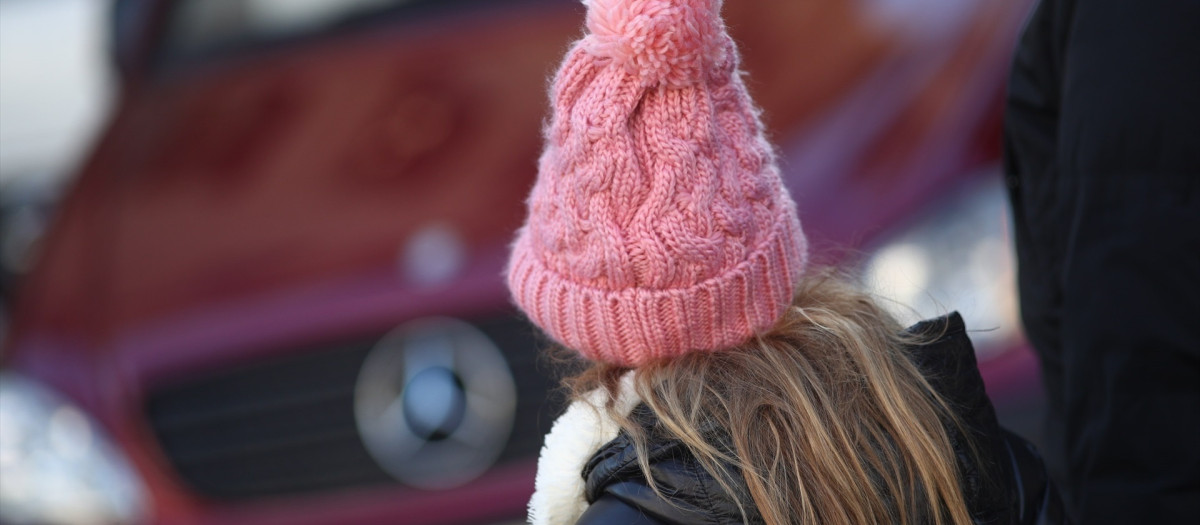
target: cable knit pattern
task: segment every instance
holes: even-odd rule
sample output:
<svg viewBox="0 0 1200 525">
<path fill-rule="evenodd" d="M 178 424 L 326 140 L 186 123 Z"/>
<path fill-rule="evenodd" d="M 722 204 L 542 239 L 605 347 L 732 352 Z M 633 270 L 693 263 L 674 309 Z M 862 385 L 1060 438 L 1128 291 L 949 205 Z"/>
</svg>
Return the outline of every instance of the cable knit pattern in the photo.
<svg viewBox="0 0 1200 525">
<path fill-rule="evenodd" d="M 772 147 L 764 138 L 758 113 L 739 75 L 737 52 L 719 17 L 720 0 L 589 0 L 588 35 L 571 47 L 552 87 L 553 115 L 545 131 L 546 146 L 539 162 L 539 176 L 528 200 L 528 218 L 514 245 L 508 273 L 509 286 L 518 305 L 553 338 L 588 357 L 630 367 L 690 351 L 714 350 L 735 345 L 772 326 L 790 301 L 793 282 L 805 265 L 806 243 L 792 202 L 781 182 Z"/>
</svg>

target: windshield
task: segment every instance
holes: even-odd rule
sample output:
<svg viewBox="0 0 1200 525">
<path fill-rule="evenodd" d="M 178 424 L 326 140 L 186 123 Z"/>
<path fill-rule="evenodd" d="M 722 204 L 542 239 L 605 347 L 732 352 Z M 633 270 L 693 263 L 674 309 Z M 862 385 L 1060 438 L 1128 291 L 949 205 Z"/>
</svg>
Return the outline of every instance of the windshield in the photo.
<svg viewBox="0 0 1200 525">
<path fill-rule="evenodd" d="M 256 45 L 294 39 L 324 32 L 337 27 L 377 17 L 397 8 L 412 5 L 442 3 L 435 0 L 179 0 L 172 11 L 161 56 L 169 60 L 193 58 L 231 51 Z"/>
</svg>

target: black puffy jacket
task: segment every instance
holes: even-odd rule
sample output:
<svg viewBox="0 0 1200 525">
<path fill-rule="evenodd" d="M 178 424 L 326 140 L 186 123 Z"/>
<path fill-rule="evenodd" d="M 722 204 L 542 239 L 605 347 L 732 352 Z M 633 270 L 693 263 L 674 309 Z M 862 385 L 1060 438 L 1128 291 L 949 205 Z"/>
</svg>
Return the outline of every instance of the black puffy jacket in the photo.
<svg viewBox="0 0 1200 525">
<path fill-rule="evenodd" d="M 980 461 L 971 460 L 960 433 L 951 430 L 950 437 L 955 447 L 970 513 L 976 524 L 1066 524 L 1057 492 L 1049 482 L 1040 456 L 1028 442 L 1000 427 L 976 365 L 975 354 L 958 313 L 916 325 L 909 330 L 938 337 L 934 342 L 911 349 L 910 358 L 926 375 L 933 387 L 955 407 L 980 452 Z M 654 417 L 642 404 L 631 416 L 648 429 L 651 442 L 648 451 L 651 473 L 668 502 L 651 490 L 639 465 L 633 443 L 624 432 L 600 449 L 584 468 L 588 509 L 577 523 L 584 525 L 617 524 L 724 524 L 763 523 L 755 509 L 749 507 L 744 521 L 735 500 L 749 501 L 742 486 L 742 498 L 734 498 L 704 470 L 680 441 L 654 435 Z"/>
</svg>

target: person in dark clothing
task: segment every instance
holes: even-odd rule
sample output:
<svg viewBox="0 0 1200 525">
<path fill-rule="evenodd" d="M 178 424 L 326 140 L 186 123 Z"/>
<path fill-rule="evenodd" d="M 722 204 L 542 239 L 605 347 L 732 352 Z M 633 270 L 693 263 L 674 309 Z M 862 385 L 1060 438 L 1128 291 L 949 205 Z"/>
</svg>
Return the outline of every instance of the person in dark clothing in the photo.
<svg viewBox="0 0 1200 525">
<path fill-rule="evenodd" d="M 1172 0 L 1115 1 L 1042 0 L 1028 21 L 1015 54 L 1006 105 L 1005 168 L 1014 218 L 1022 315 L 1027 335 L 1040 357 L 1049 406 L 1045 443 L 1047 461 L 1074 518 L 1080 523 L 1200 524 L 1200 2 Z"/>
</svg>

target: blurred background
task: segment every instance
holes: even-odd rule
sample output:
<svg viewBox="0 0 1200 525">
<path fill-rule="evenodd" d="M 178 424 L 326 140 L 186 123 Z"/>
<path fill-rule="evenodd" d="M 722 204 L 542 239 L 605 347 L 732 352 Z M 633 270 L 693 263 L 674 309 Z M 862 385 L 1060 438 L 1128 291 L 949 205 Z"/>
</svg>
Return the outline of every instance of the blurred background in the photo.
<svg viewBox="0 0 1200 525">
<path fill-rule="evenodd" d="M 553 369 L 537 357 L 546 342 L 510 307 L 500 274 L 535 171 L 547 81 L 570 42 L 580 35 L 583 10 L 576 0 L 0 0 L 0 421 L 0 524 L 490 524 L 523 522 L 541 436 L 562 406 Z M 1005 195 L 999 171 L 1001 101 L 1011 49 L 1030 0 L 728 0 L 725 12 L 805 226 L 823 263 L 850 265 L 906 322 L 957 310 L 966 317 L 990 393 L 1006 425 L 1037 442 L 1042 408 L 1036 364 L 1019 331 Z"/>
</svg>

